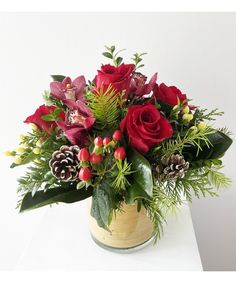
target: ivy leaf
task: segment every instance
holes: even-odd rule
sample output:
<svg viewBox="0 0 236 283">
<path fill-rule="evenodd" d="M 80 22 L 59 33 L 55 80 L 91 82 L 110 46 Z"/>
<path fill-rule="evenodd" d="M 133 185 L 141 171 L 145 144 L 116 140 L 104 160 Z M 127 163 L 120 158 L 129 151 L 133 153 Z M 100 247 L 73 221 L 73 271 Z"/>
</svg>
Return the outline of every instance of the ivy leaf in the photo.
<svg viewBox="0 0 236 283">
<path fill-rule="evenodd" d="M 153 190 L 153 185 L 152 172 L 150 164 L 146 158 L 135 150 L 131 150 L 129 155 L 128 156 L 128 161 L 132 164 L 131 166 L 131 170 L 134 171 L 129 180 L 130 186 L 127 188 L 126 193 L 126 203 L 130 203 L 134 202 L 134 200 L 143 198 L 144 199 L 151 199 Z"/>
<path fill-rule="evenodd" d="M 63 75 L 51 75 L 52 79 L 55 81 L 62 82 L 64 80 L 65 76 Z"/>
<path fill-rule="evenodd" d="M 109 227 L 108 227 L 112 216 L 114 199 L 114 194 L 112 189 L 108 181 L 103 181 L 101 184 L 97 185 L 93 192 L 93 196 L 91 210 L 91 216 L 95 218 L 99 227 L 100 227 L 110 232 Z"/>
<path fill-rule="evenodd" d="M 32 198 L 32 192 L 28 192 L 24 197 L 21 204 L 20 211 L 21 212 L 38 208 L 46 205 L 55 203 L 59 202 L 70 203 L 76 202 L 87 198 L 91 196 L 93 192 L 93 188 L 91 187 L 87 189 L 83 189 L 77 190 L 75 186 L 71 186 L 70 188 L 65 188 L 59 187 L 50 189 L 46 191 L 37 191 Z"/>
<path fill-rule="evenodd" d="M 113 58 L 112 54 L 111 54 L 108 52 L 104 52 L 102 53 L 103 55 L 104 56 L 108 58 L 111 59 Z"/>
</svg>

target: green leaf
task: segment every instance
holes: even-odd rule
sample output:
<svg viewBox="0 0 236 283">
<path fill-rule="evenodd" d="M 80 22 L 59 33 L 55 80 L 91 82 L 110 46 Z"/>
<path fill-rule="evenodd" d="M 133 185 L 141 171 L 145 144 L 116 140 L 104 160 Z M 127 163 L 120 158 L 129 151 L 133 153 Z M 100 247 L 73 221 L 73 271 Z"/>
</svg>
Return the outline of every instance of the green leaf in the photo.
<svg viewBox="0 0 236 283">
<path fill-rule="evenodd" d="M 22 160 L 20 164 L 18 164 L 12 163 L 10 167 L 10 168 L 14 168 L 18 166 L 24 165 L 34 160 L 35 160 L 35 156 L 37 156 L 32 152 L 27 152 L 25 153 L 21 156 Z"/>
<path fill-rule="evenodd" d="M 95 218 L 99 227 L 100 227 L 110 232 L 109 227 L 108 227 L 112 216 L 114 199 L 114 194 L 113 190 L 110 185 L 109 182 L 104 180 L 101 184 L 97 185 L 93 192 L 93 196 L 91 210 L 91 216 Z"/>
<path fill-rule="evenodd" d="M 65 76 L 63 75 L 51 75 L 52 79 L 55 81 L 62 82 L 64 80 Z"/>
<path fill-rule="evenodd" d="M 122 57 L 117 57 L 116 62 L 116 63 L 118 67 L 121 63 L 123 59 Z"/>
<path fill-rule="evenodd" d="M 50 114 L 46 114 L 48 115 L 44 115 L 40 117 L 45 121 L 55 121 L 55 119 L 54 115 Z"/>
<path fill-rule="evenodd" d="M 127 188 L 126 193 L 126 202 L 129 203 L 135 202 L 133 201 L 141 198 L 146 199 L 151 199 L 153 191 L 153 183 L 152 172 L 150 164 L 146 158 L 135 150 L 130 150 L 128 156 L 128 161 L 132 164 L 131 166 L 131 170 L 134 171 L 129 180 L 130 186 Z"/>
<path fill-rule="evenodd" d="M 216 131 L 216 132 L 209 135 L 207 137 L 210 143 L 210 147 L 206 147 L 208 146 L 202 142 L 201 146 L 202 150 L 197 154 L 197 150 L 196 146 L 190 146 L 183 151 L 184 156 L 185 156 L 190 160 L 196 161 L 200 160 L 215 159 L 221 158 L 231 145 L 233 141 L 230 137 L 223 133 L 219 131 Z"/>
<path fill-rule="evenodd" d="M 113 58 L 112 54 L 111 54 L 108 52 L 104 52 L 102 53 L 103 55 L 104 56 L 111 59 Z"/>
<path fill-rule="evenodd" d="M 60 187 L 50 189 L 45 192 L 43 191 L 37 191 L 33 198 L 31 192 L 28 192 L 24 197 L 21 204 L 20 211 L 21 212 L 38 208 L 47 205 L 59 202 L 70 203 L 76 202 L 87 198 L 91 196 L 93 192 L 93 188 L 91 187 L 86 190 L 86 189 L 77 190 L 74 186 L 70 186 L 72 187 L 64 189 Z"/>
</svg>

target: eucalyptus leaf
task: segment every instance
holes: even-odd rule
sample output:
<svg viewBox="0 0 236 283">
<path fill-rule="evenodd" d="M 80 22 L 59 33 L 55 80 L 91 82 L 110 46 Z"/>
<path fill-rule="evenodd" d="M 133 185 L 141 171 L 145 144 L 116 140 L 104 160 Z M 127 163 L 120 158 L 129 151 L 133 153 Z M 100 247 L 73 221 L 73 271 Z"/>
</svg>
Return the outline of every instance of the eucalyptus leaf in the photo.
<svg viewBox="0 0 236 283">
<path fill-rule="evenodd" d="M 55 81 L 62 82 L 65 78 L 65 76 L 63 75 L 51 75 L 52 79 Z"/>
<path fill-rule="evenodd" d="M 113 58 L 112 54 L 111 54 L 108 52 L 104 52 L 102 53 L 103 55 L 104 56 L 111 59 Z"/>
</svg>

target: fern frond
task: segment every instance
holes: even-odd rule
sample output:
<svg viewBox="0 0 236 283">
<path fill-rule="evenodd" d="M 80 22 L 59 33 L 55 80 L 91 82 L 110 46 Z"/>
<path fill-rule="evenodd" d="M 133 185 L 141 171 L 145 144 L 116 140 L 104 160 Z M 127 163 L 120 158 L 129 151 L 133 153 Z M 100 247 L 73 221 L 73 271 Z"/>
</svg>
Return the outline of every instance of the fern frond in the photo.
<svg viewBox="0 0 236 283">
<path fill-rule="evenodd" d="M 211 183 L 214 187 L 218 189 L 221 188 L 226 188 L 230 186 L 232 182 L 231 179 L 226 176 L 225 175 L 225 174 L 219 171 L 219 170 L 223 168 L 222 166 L 213 166 L 208 169 L 208 178 Z"/>
<path fill-rule="evenodd" d="M 119 106 L 120 104 L 120 95 L 117 94 L 115 89 L 110 85 L 109 86 L 106 91 L 103 91 L 103 86 L 99 89 L 101 90 L 96 89 L 94 93 L 90 92 L 87 93 L 88 104 L 94 115 L 96 119 L 95 126 L 97 129 L 102 131 L 105 130 L 115 129 L 118 125 L 121 109 Z"/>
</svg>

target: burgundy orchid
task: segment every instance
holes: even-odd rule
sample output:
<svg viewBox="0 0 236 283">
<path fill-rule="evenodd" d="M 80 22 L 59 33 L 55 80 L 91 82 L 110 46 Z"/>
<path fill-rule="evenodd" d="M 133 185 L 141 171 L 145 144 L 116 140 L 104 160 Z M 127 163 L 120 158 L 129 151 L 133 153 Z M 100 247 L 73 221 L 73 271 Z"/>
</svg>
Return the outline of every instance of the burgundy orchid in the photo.
<svg viewBox="0 0 236 283">
<path fill-rule="evenodd" d="M 83 146 L 86 140 L 87 135 L 89 130 L 93 125 L 95 121 L 95 119 L 92 112 L 89 107 L 86 106 L 82 101 L 78 100 L 75 102 L 71 100 L 67 99 L 63 101 L 65 102 L 64 103 L 69 109 L 66 120 L 64 121 L 58 121 L 57 123 L 58 125 L 63 131 L 68 140 L 73 144 L 80 145 L 78 146 Z"/>
<path fill-rule="evenodd" d="M 140 73 L 136 72 L 135 72 L 132 77 L 131 83 L 130 84 L 130 88 L 129 92 L 135 94 L 135 96 L 139 96 L 140 97 L 144 95 L 150 94 L 153 90 L 156 84 L 157 78 L 157 73 L 155 73 L 147 84 L 146 83 L 147 77 Z"/>
<path fill-rule="evenodd" d="M 84 90 L 86 85 L 86 81 L 83 75 L 76 78 L 76 79 L 72 81 L 71 78 L 67 77 L 61 82 L 55 81 L 50 83 L 51 95 L 55 98 L 63 101 L 67 99 L 74 101 L 81 100 L 79 101 L 84 101 Z"/>
</svg>

